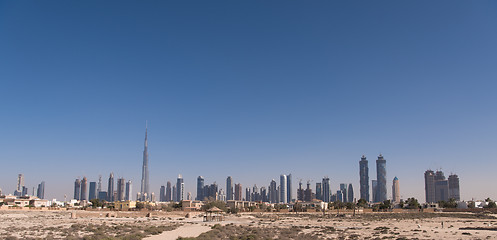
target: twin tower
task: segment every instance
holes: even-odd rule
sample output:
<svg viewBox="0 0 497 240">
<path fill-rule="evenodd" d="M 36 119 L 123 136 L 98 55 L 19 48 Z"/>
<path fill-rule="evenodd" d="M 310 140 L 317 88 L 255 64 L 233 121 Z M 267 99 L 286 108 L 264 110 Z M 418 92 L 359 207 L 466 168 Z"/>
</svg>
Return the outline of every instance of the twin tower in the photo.
<svg viewBox="0 0 497 240">
<path fill-rule="evenodd" d="M 387 200 L 387 191 L 386 168 L 386 161 L 380 153 L 377 160 L 376 160 L 377 180 L 372 180 L 372 202 L 382 202 Z M 369 172 L 368 161 L 363 154 L 359 163 L 360 165 L 360 198 L 364 199 L 368 202 L 370 201 L 369 184 Z"/>
</svg>

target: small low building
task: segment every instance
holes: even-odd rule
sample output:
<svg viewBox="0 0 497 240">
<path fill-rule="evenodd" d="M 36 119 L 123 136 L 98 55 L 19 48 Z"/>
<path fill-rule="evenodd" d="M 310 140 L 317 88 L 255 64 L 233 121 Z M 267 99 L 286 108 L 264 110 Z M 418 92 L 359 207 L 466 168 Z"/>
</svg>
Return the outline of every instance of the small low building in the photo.
<svg viewBox="0 0 497 240">
<path fill-rule="evenodd" d="M 185 211 L 198 211 L 202 209 L 203 203 L 201 201 L 183 200 L 182 203 L 182 210 Z"/>
<path fill-rule="evenodd" d="M 33 199 L 29 201 L 29 205 L 35 207 L 39 208 L 40 207 L 49 207 L 50 205 L 49 201 L 48 200 L 38 199 Z"/>
<path fill-rule="evenodd" d="M 114 209 L 124 211 L 128 211 L 128 210 L 136 208 L 136 201 L 118 201 L 114 202 Z"/>
<path fill-rule="evenodd" d="M 250 208 L 255 208 L 258 206 L 258 202 L 246 201 L 228 200 L 227 203 L 228 208 L 232 209 L 232 210 L 236 209 L 239 211 L 249 211 Z"/>
</svg>

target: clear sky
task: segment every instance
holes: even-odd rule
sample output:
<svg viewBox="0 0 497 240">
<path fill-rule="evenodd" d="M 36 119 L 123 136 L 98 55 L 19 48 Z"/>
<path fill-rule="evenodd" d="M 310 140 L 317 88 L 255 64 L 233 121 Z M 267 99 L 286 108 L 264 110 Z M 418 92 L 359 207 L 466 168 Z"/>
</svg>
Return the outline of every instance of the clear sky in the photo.
<svg viewBox="0 0 497 240">
<path fill-rule="evenodd" d="M 497 166 L 497 2 L 493 1 L 0 1 L 0 188 L 7 193 L 14 192 L 17 173 L 24 173 L 26 184 L 30 189 L 43 180 L 46 181 L 46 197 L 62 199 L 64 194 L 72 197 L 75 178 L 87 176 L 90 181 L 96 181 L 101 173 L 105 183 L 110 172 L 133 181 L 134 194 L 139 191 L 145 123 L 149 120 L 150 176 L 151 190 L 158 194 L 160 185 L 183 174 L 187 192 L 195 193 L 196 176 L 203 175 L 208 183 L 217 182 L 223 189 L 228 174 L 244 186 L 266 186 L 281 174 L 292 173 L 295 189 L 299 180 L 313 180 L 312 186 L 324 176 L 330 176 L 334 192 L 340 183 L 352 183 L 359 198 L 359 159 L 364 153 L 370 162 L 370 180 L 376 178 L 375 159 L 381 152 L 387 161 L 388 196 L 391 197 L 391 180 L 398 175 L 403 199 L 413 196 L 424 202 L 424 170 L 441 168 L 448 176 L 451 172 L 459 174 L 462 199 L 497 197 L 494 185 Z"/>
</svg>

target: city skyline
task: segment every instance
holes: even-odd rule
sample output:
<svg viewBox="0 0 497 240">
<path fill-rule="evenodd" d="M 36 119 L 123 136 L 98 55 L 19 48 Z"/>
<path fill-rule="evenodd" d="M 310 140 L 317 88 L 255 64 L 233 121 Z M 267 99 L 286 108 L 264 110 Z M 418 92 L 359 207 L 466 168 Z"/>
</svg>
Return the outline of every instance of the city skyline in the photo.
<svg viewBox="0 0 497 240">
<path fill-rule="evenodd" d="M 134 182 L 133 199 L 141 187 L 143 160 L 143 123 L 148 120 L 148 166 L 149 190 L 159 196 L 160 187 L 171 180 L 171 191 L 177 187 L 177 174 L 183 174 L 183 198 L 196 191 L 196 178 L 200 176 L 224 189 L 227 176 L 233 176 L 233 185 L 267 187 L 272 178 L 279 184 L 281 174 L 292 174 L 294 199 L 300 178 L 304 186 L 311 179 L 311 189 L 326 176 L 330 177 L 331 194 L 336 193 L 340 183 L 353 183 L 355 198 L 360 192 L 358 161 L 362 154 L 369 159 L 369 190 L 377 176 L 375 158 L 382 153 L 387 160 L 386 195 L 391 196 L 391 181 L 394 176 L 400 178 L 400 198 L 425 199 L 424 176 L 425 169 L 442 170 L 448 175 L 457 174 L 460 179 L 460 199 L 497 199 L 497 190 L 487 190 L 481 183 L 493 181 L 493 169 L 497 168 L 495 138 L 497 134 L 496 90 L 497 34 L 497 5 L 491 1 L 475 2 L 457 1 L 421 2 L 376 1 L 357 4 L 350 2 L 235 2 L 226 1 L 189 3 L 181 2 L 134 3 L 128 2 L 68 2 L 64 4 L 52 1 L 33 3 L 10 1 L 0 3 L 0 30 L 0 67 L 2 114 L 1 118 L 0 187 L 3 193 L 30 191 L 44 181 L 44 197 L 61 199 L 73 197 L 75 179 L 86 177 L 91 184 L 103 176 L 100 192 L 106 192 L 108 174 Z M 20 172 L 24 175 L 24 189 L 17 189 L 16 180 Z"/>
<path fill-rule="evenodd" d="M 226 190 L 231 184 L 233 199 L 226 196 L 217 195 L 218 189 L 215 181 L 212 185 L 216 188 L 213 192 L 209 192 L 209 188 L 204 189 L 205 180 L 203 176 L 198 176 L 195 195 L 191 192 L 185 192 L 185 186 L 182 174 L 178 174 L 177 183 L 172 190 L 176 190 L 173 198 L 165 196 L 171 195 L 170 181 L 167 181 L 167 189 L 163 184 L 160 188 L 159 192 L 159 201 L 180 201 L 184 199 L 184 194 L 188 193 L 188 200 L 203 200 L 203 197 L 214 197 L 214 199 L 225 199 L 222 201 L 252 199 L 250 189 L 246 187 L 246 193 L 244 196 L 242 184 L 238 183 L 233 185 L 233 176 L 228 176 L 226 180 Z M 132 200 L 132 195 L 131 180 L 126 181 L 124 178 L 118 178 L 117 183 L 117 192 L 114 188 L 114 175 L 111 171 L 108 181 L 107 192 L 97 192 L 97 182 L 89 182 L 89 188 L 90 192 L 88 194 L 88 181 L 86 177 L 80 178 L 76 178 L 73 191 L 74 195 L 73 199 L 80 200 L 89 200 L 94 199 L 91 197 L 112 201 Z M 461 199 L 460 194 L 459 179 L 458 175 L 452 173 L 446 181 L 443 171 L 439 170 L 435 172 L 431 170 L 427 170 L 424 174 L 425 202 L 437 202 L 442 200 L 447 201 L 451 198 L 455 198 L 457 201 L 469 199 Z M 334 194 L 328 177 L 324 177 L 322 183 L 316 182 L 316 188 L 311 188 L 308 179 L 307 189 L 311 190 L 316 199 L 327 201 L 333 201 L 337 200 L 347 202 L 351 202 L 360 198 L 365 195 L 362 191 L 357 198 L 353 191 L 353 184 L 340 183 L 336 194 Z M 297 201 L 298 197 L 293 199 L 291 182 L 292 174 L 280 174 L 280 184 L 273 187 L 274 178 L 269 185 L 268 202 L 289 203 L 294 199 Z M 392 197 L 388 197 L 386 190 L 382 199 L 374 195 L 382 195 L 377 180 L 372 180 L 373 184 L 367 192 L 373 192 L 373 197 L 370 202 L 380 202 L 391 199 L 394 203 L 405 199 L 401 197 L 398 178 L 396 176 L 393 181 L 392 189 L 390 193 Z M 386 166 L 386 161 L 381 153 L 376 161 L 377 169 L 377 178 L 385 178 L 387 173 Z M 359 173 L 358 177 L 360 183 L 369 172 L 366 156 L 362 155 L 358 163 Z M 18 174 L 16 188 L 13 194 L 29 195 L 28 189 L 24 184 L 24 174 Z M 45 183 L 43 180 L 37 187 L 36 195 L 33 188 L 33 196 L 44 197 Z M 155 201 L 155 191 L 152 191 L 150 196 L 145 199 L 142 198 L 141 192 L 137 192 L 136 200 L 147 201 Z M 99 175 L 99 182 L 98 189 L 101 189 L 101 175 Z M 220 187 L 219 194 L 225 191 Z M 145 138 L 145 146 L 147 146 L 147 138 Z M 254 190 L 258 187 L 254 183 Z M 21 194 L 17 189 L 22 189 Z M 210 193 L 204 196 L 206 191 Z M 272 195 L 275 194 L 276 200 Z M 362 184 L 358 185 L 362 188 Z"/>
<path fill-rule="evenodd" d="M 96 198 L 112 201 L 132 200 L 131 179 L 126 182 L 124 178 L 119 178 L 117 182 L 117 191 L 114 191 L 114 176 L 111 172 L 108 182 L 108 192 L 97 192 L 97 182 L 90 182 L 89 193 L 88 192 L 88 182 L 86 176 L 81 180 L 77 178 L 74 184 L 74 195 L 73 199 L 80 200 L 89 200 Z M 425 188 L 425 202 L 431 202 L 446 201 L 451 198 L 455 198 L 457 202 L 461 200 L 460 196 L 459 179 L 458 175 L 452 173 L 446 181 L 443 171 L 439 170 L 435 172 L 431 170 L 427 170 L 424 174 Z M 324 176 L 322 183 L 316 182 L 315 195 L 316 199 L 327 201 L 333 201 L 338 200 L 346 202 L 353 202 L 356 198 L 351 184 L 340 183 L 337 193 L 333 196 L 329 178 Z M 252 198 L 249 188 L 246 188 L 246 194 L 244 198 L 243 189 L 240 183 L 235 184 L 236 189 L 233 194 L 233 198 L 217 195 L 219 190 L 215 182 L 204 189 L 204 176 L 197 176 L 197 189 L 194 200 L 202 200 L 206 197 L 212 197 L 215 199 L 225 199 L 222 201 L 248 199 L 249 202 Z M 294 199 L 292 193 L 291 178 L 291 174 L 286 175 L 282 174 L 280 177 L 280 185 L 277 185 L 276 194 L 276 202 L 285 203 L 289 203 Z M 184 197 L 184 181 L 180 173 L 177 179 L 176 189 L 181 189 L 181 191 L 176 193 L 174 198 L 166 197 L 171 195 L 170 181 L 167 182 L 167 191 L 164 185 L 160 186 L 159 194 L 159 201 L 181 201 Z M 399 182 L 397 177 L 395 177 L 392 184 L 391 198 L 386 196 L 382 199 L 374 197 L 381 194 L 376 180 L 372 180 L 372 187 L 365 192 L 374 192 L 372 202 L 380 202 L 386 200 L 390 200 L 397 202 L 404 198 L 400 198 Z M 18 174 L 16 190 L 12 193 L 16 196 L 29 195 L 28 189 L 24 184 L 24 176 L 22 173 Z M 361 183 L 368 174 L 366 155 L 362 155 L 359 165 L 359 177 Z M 380 153 L 377 162 L 377 174 L 386 177 L 386 161 Z M 44 198 L 45 181 L 37 185 L 38 187 L 35 195 L 34 186 L 32 195 L 40 198 Z M 143 201 L 155 201 L 155 192 L 152 191 L 150 197 L 143 199 L 140 191 L 135 199 Z M 233 186 L 233 178 L 228 176 L 226 182 L 226 187 Z M 98 189 L 101 189 L 101 175 L 99 175 Z M 188 193 L 188 199 L 193 196 L 190 191 Z M 270 182 L 269 189 L 275 188 Z M 223 189 L 220 187 L 219 192 L 222 195 Z M 361 191 L 359 199 L 365 194 Z M 307 189 L 313 190 L 309 186 L 309 179 Z M 254 184 L 254 194 L 256 187 L 257 184 Z M 275 201 L 275 200 L 270 197 L 269 201 Z M 215 190 L 209 189 L 213 185 Z M 21 192 L 17 189 L 23 188 Z"/>
</svg>

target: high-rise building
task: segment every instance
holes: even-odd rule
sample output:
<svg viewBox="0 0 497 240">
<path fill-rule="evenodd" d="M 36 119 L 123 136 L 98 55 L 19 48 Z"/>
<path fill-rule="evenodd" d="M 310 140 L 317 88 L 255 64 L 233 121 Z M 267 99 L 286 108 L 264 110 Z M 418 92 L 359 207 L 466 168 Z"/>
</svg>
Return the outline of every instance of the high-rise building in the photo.
<svg viewBox="0 0 497 240">
<path fill-rule="evenodd" d="M 449 195 L 449 199 L 453 198 L 457 201 L 460 201 L 460 197 L 459 180 L 458 175 L 454 174 L 451 174 L 448 178 Z"/>
<path fill-rule="evenodd" d="M 330 179 L 328 177 L 324 177 L 322 180 L 322 198 L 323 202 L 330 202 L 331 190 L 330 183 Z"/>
<path fill-rule="evenodd" d="M 177 180 L 176 188 L 177 194 L 177 200 L 178 202 L 184 200 L 184 182 L 181 174 L 179 174 Z"/>
<path fill-rule="evenodd" d="M 125 195 L 125 179 L 123 178 L 118 178 L 117 183 L 117 199 L 114 200 L 118 201 L 124 201 Z"/>
<path fill-rule="evenodd" d="M 365 156 L 363 154 L 360 161 L 360 198 L 365 200 L 368 202 L 370 201 L 369 186 L 369 171 L 368 162 Z"/>
<path fill-rule="evenodd" d="M 448 185 L 448 181 L 446 180 L 438 180 L 440 181 L 435 181 L 435 198 L 436 202 L 443 201 L 447 201 L 449 200 L 448 195 L 448 190 L 449 192 Z"/>
<path fill-rule="evenodd" d="M 173 196 L 172 201 L 177 202 L 178 202 L 178 193 L 176 185 L 175 184 L 172 188 L 172 192 Z"/>
<path fill-rule="evenodd" d="M 372 180 L 372 194 L 373 202 L 379 202 L 377 194 L 378 190 L 377 192 L 378 187 L 377 180 Z"/>
<path fill-rule="evenodd" d="M 168 202 L 173 200 L 172 197 L 173 196 L 172 193 L 172 185 L 170 181 L 168 181 L 166 185 L 166 190 L 165 201 L 169 201 Z"/>
<path fill-rule="evenodd" d="M 444 173 L 441 171 L 436 171 L 435 176 L 435 202 L 443 201 L 447 201 L 449 200 L 448 193 L 449 189 L 448 186 L 448 182 L 445 178 Z"/>
<path fill-rule="evenodd" d="M 424 172 L 425 184 L 425 199 L 427 203 L 434 203 L 435 201 L 435 174 L 432 170 L 428 170 Z"/>
<path fill-rule="evenodd" d="M 387 189 L 386 185 L 387 183 L 386 176 L 387 175 L 386 168 L 386 161 L 383 157 L 381 153 L 376 161 L 377 179 L 377 198 L 378 202 L 382 202 L 386 200 L 387 200 Z"/>
<path fill-rule="evenodd" d="M 278 203 L 278 193 L 276 181 L 273 179 L 270 183 L 268 190 L 269 192 L 269 202 L 272 203 Z"/>
<path fill-rule="evenodd" d="M 297 190 L 297 200 L 300 201 L 304 201 L 304 191 L 305 191 L 302 187 L 302 183 L 303 182 L 299 181 L 299 188 Z"/>
<path fill-rule="evenodd" d="M 203 199 L 204 201 L 204 193 L 203 195 L 204 189 L 204 180 L 203 176 L 198 176 L 197 181 L 197 193 L 196 200 L 202 201 Z"/>
<path fill-rule="evenodd" d="M 223 189 L 219 189 L 218 196 L 217 200 L 222 201 L 227 201 L 226 196 L 226 194 L 224 190 Z"/>
<path fill-rule="evenodd" d="M 287 185 L 287 179 L 286 175 L 282 174 L 281 176 L 280 174 L 280 202 L 283 203 L 287 203 L 287 191 L 286 193 L 287 188 L 286 183 Z"/>
<path fill-rule="evenodd" d="M 143 161 L 142 170 L 141 189 L 141 193 L 142 201 L 146 201 L 150 200 L 148 198 L 150 194 L 149 191 L 149 182 L 148 157 L 148 141 L 147 137 L 148 127 L 146 126 L 145 140 L 144 142 Z"/>
<path fill-rule="evenodd" d="M 322 183 L 320 182 L 316 182 L 316 199 L 321 200 L 323 200 L 322 193 Z"/>
<path fill-rule="evenodd" d="M 336 197 L 336 201 L 344 202 L 346 198 L 346 196 L 344 194 L 343 190 L 337 190 Z"/>
<path fill-rule="evenodd" d="M 245 195 L 246 196 L 245 201 L 251 201 L 251 192 L 250 188 L 246 188 Z"/>
<path fill-rule="evenodd" d="M 392 191 L 392 199 L 394 203 L 399 203 L 400 201 L 400 186 L 399 181 L 397 177 L 396 176 L 393 180 Z"/>
<path fill-rule="evenodd" d="M 22 187 L 26 186 L 24 184 L 24 178 L 23 174 L 18 174 L 17 189 L 20 192 L 22 192 Z"/>
<path fill-rule="evenodd" d="M 442 201 L 449 201 L 449 181 L 445 177 L 443 171 L 438 171 L 434 172 L 431 170 L 427 170 L 425 173 L 425 186 L 426 202 L 431 203 Z"/>
<path fill-rule="evenodd" d="M 132 199 L 132 182 L 130 179 L 127 183 L 126 181 L 125 199 L 126 200 L 127 200 L 131 201 Z"/>
<path fill-rule="evenodd" d="M 347 202 L 352 202 L 350 203 L 354 202 L 354 193 L 352 184 L 351 183 L 348 185 L 347 194 L 348 198 Z"/>
<path fill-rule="evenodd" d="M 242 186 L 239 182 L 239 184 L 235 184 L 235 189 L 234 200 L 241 201 L 242 199 Z"/>
<path fill-rule="evenodd" d="M 102 177 L 100 174 L 99 177 L 97 188 L 97 193 L 102 191 Z"/>
<path fill-rule="evenodd" d="M 153 192 L 150 193 L 149 201 L 153 202 L 157 202 L 156 201 L 155 193 Z"/>
<path fill-rule="evenodd" d="M 435 174 L 435 181 L 438 181 L 445 180 L 445 177 L 443 172 L 439 170 L 440 171 L 436 171 Z"/>
<path fill-rule="evenodd" d="M 106 191 L 99 191 L 98 194 L 98 198 L 99 200 L 103 200 L 107 201 L 108 195 Z"/>
<path fill-rule="evenodd" d="M 287 177 L 287 201 L 288 203 L 292 202 L 293 195 L 292 180 L 292 174 L 288 174 Z"/>
<path fill-rule="evenodd" d="M 114 196 L 114 174 L 112 173 L 110 173 L 108 181 L 108 188 L 107 195 L 108 193 L 107 200 L 107 201 L 111 202 L 115 201 Z"/>
<path fill-rule="evenodd" d="M 218 191 L 218 185 L 215 183 L 214 183 L 210 185 L 204 185 L 204 188 L 202 192 L 203 200 L 210 199 L 214 200 L 218 200 L 219 196 Z"/>
<path fill-rule="evenodd" d="M 165 196 L 166 188 L 163 184 L 160 188 L 159 201 L 161 202 L 165 202 Z"/>
<path fill-rule="evenodd" d="M 86 176 L 85 178 L 84 176 L 81 182 L 81 191 L 80 200 L 88 200 L 88 184 Z"/>
<path fill-rule="evenodd" d="M 231 176 L 228 176 L 226 182 L 226 200 L 233 200 L 234 196 L 232 195 L 234 195 L 233 190 L 233 180 Z"/>
<path fill-rule="evenodd" d="M 92 200 L 97 198 L 97 183 L 95 182 L 90 182 L 89 187 L 89 198 L 87 199 Z"/>
<path fill-rule="evenodd" d="M 312 195 L 312 189 L 310 187 L 310 183 L 308 180 L 306 189 L 304 193 L 304 201 L 307 202 L 311 202 L 313 200 L 312 197 L 313 193 Z"/>
<path fill-rule="evenodd" d="M 260 194 L 259 189 L 254 183 L 253 189 L 252 187 L 252 192 L 251 201 L 262 201 L 261 195 Z"/>
<path fill-rule="evenodd" d="M 17 196 L 24 196 L 23 191 L 24 186 L 25 188 L 24 183 L 24 178 L 23 174 L 18 174 L 17 185 L 17 187 L 15 191 L 14 190 L 14 195 Z"/>
<path fill-rule="evenodd" d="M 44 199 L 45 186 L 45 182 L 43 180 L 39 185 L 38 183 L 37 196 L 38 198 L 43 199 Z M 1 189 L 0 191 L 0 196 L 1 194 Z"/>
<path fill-rule="evenodd" d="M 81 188 L 81 182 L 79 178 L 75 180 L 74 191 L 74 199 L 76 200 L 80 200 Z"/>
<path fill-rule="evenodd" d="M 341 183 L 340 186 L 340 191 L 342 192 L 342 196 L 343 196 L 341 200 L 339 201 L 346 202 L 348 201 L 347 196 L 348 196 L 347 193 L 347 184 L 343 183 Z"/>
<path fill-rule="evenodd" d="M 268 192 L 266 188 L 267 187 L 261 187 L 260 189 L 260 193 L 261 201 L 264 202 L 269 202 Z"/>
</svg>

